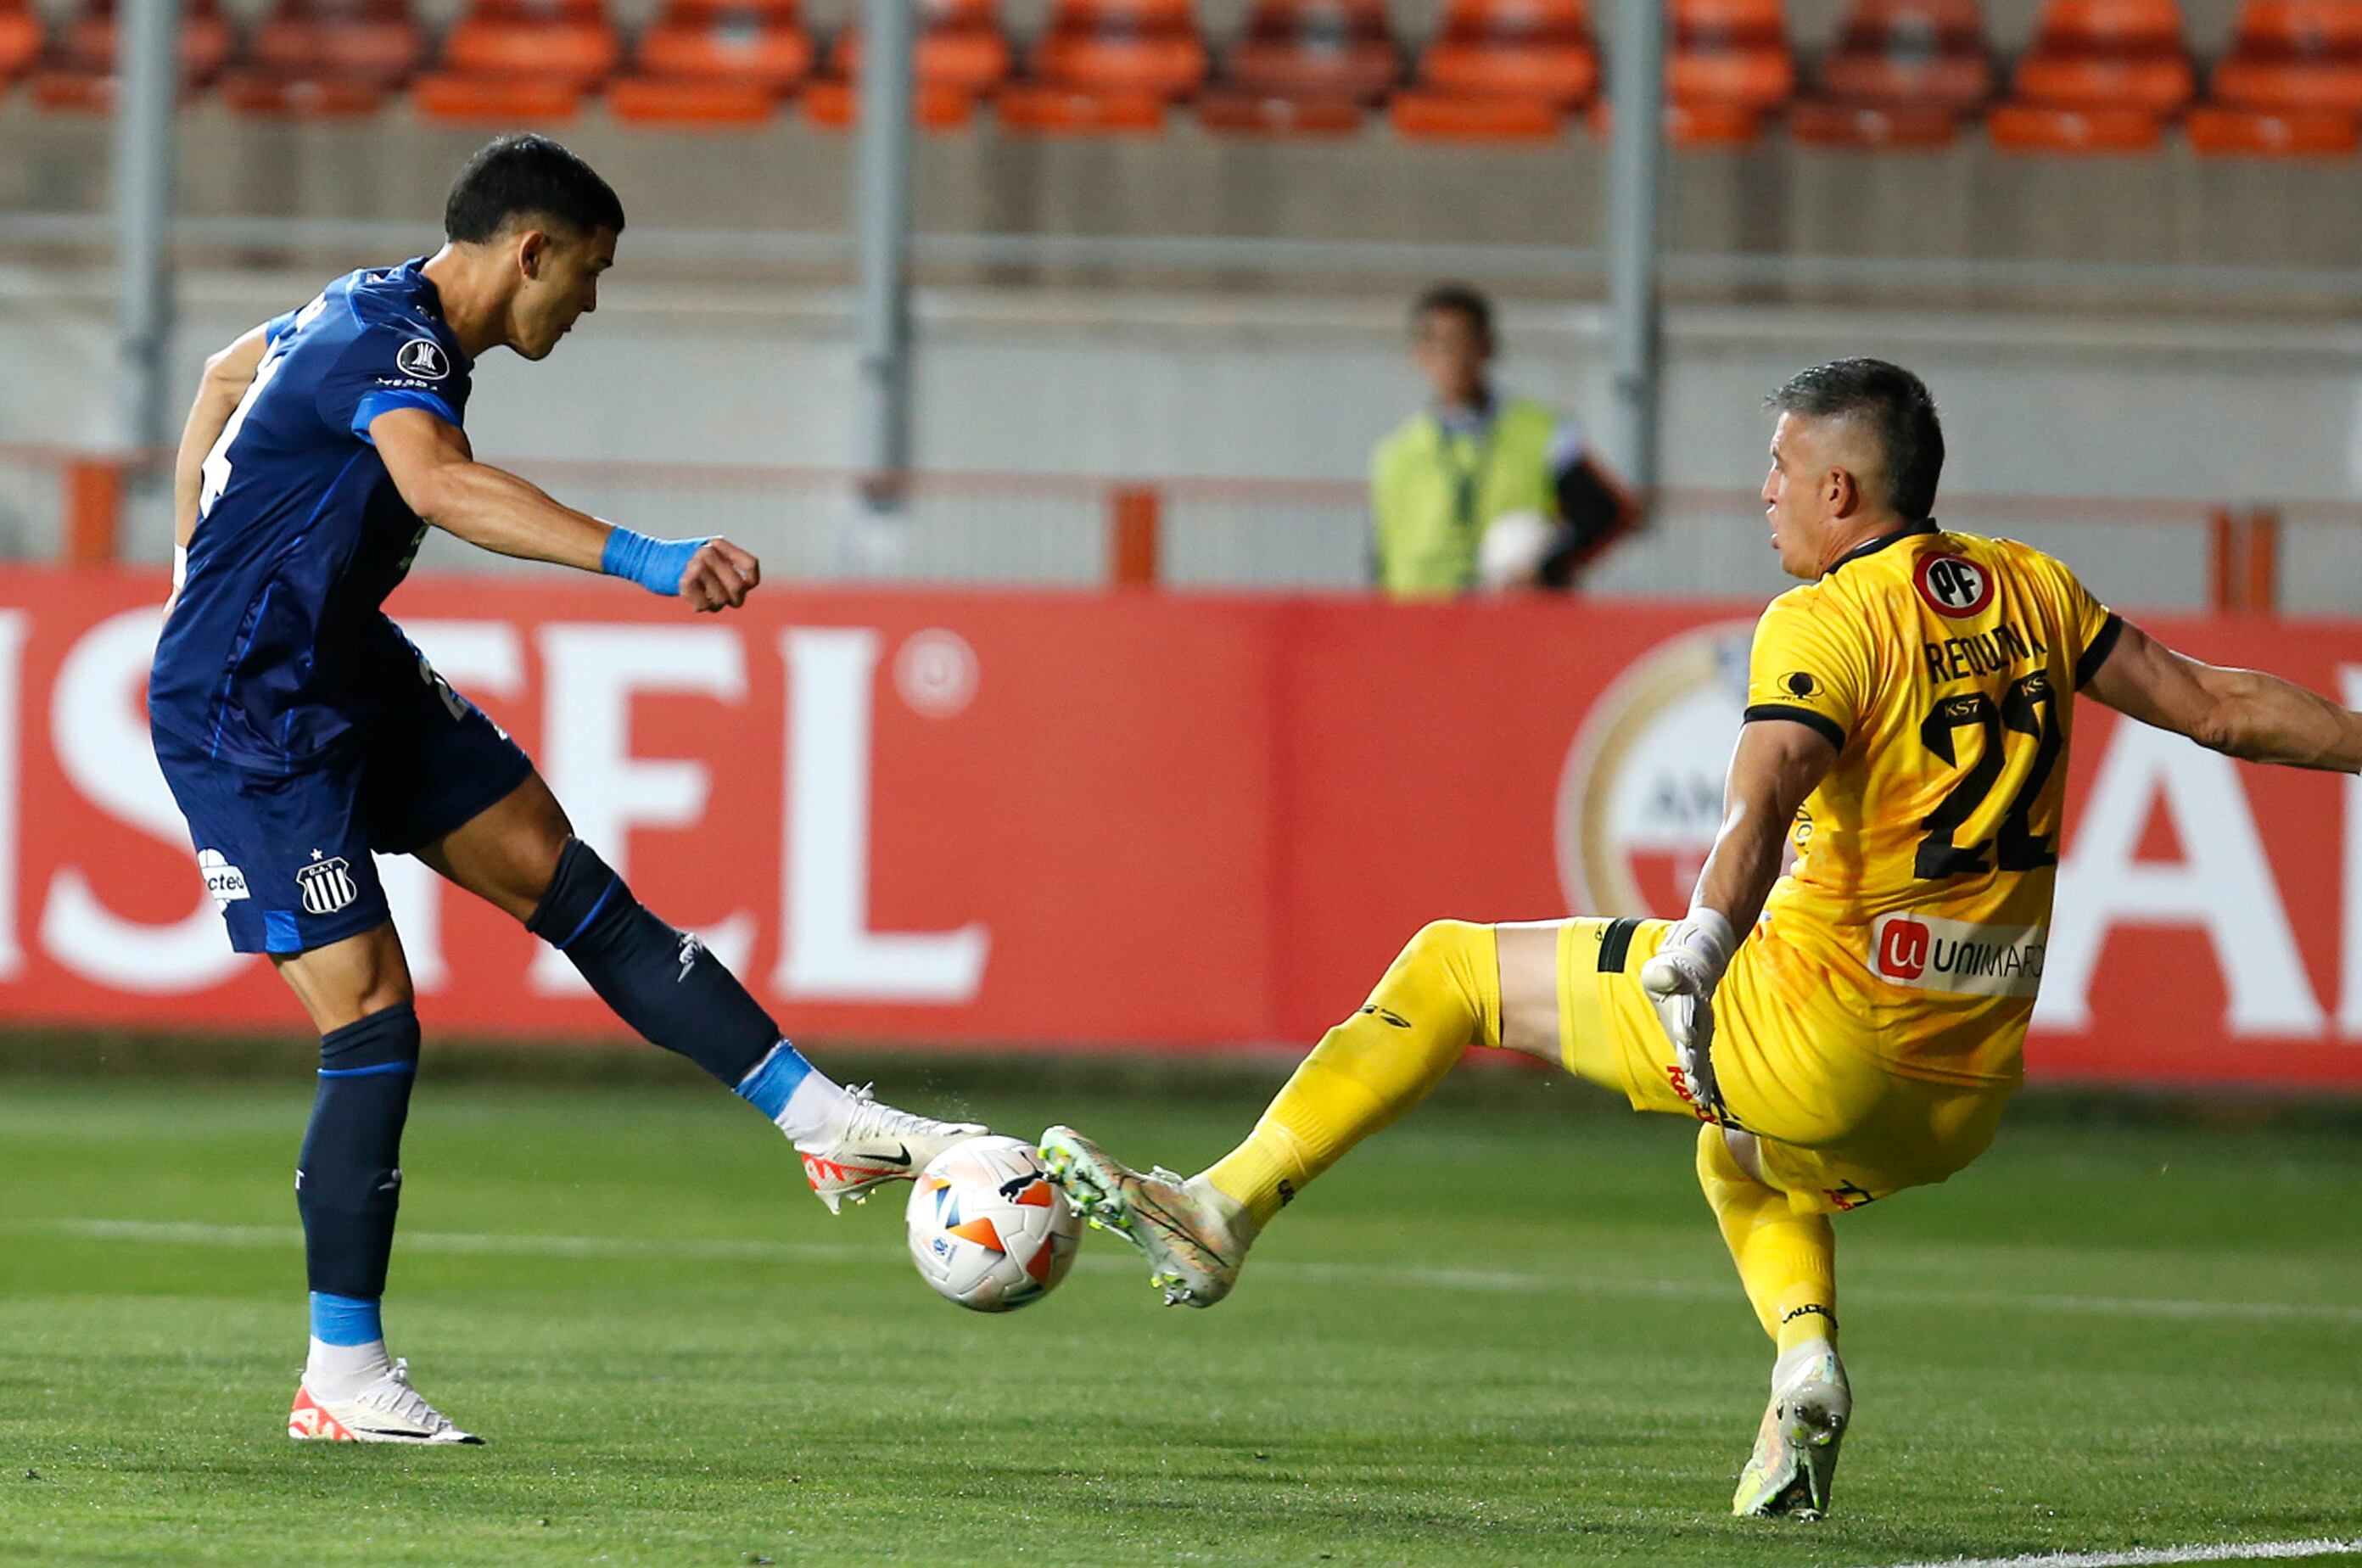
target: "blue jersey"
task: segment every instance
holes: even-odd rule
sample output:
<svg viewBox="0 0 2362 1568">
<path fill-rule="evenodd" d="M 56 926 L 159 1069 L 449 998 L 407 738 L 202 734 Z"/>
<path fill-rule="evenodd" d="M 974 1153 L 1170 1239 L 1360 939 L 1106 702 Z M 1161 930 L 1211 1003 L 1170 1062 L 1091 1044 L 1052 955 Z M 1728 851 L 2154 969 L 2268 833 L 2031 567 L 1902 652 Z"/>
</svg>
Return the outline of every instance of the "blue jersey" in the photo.
<svg viewBox="0 0 2362 1568">
<path fill-rule="evenodd" d="M 149 686 L 150 724 L 203 755 L 268 773 L 296 770 L 341 744 L 371 712 L 379 675 L 408 647 L 379 607 L 409 569 L 425 526 L 400 498 L 367 431 L 370 420 L 392 408 L 419 407 L 457 426 L 462 423 L 472 364 L 459 350 L 421 259 L 339 278 L 307 305 L 269 323 L 267 353 L 204 465 L 199 513 L 180 594 L 158 644 Z"/>
</svg>

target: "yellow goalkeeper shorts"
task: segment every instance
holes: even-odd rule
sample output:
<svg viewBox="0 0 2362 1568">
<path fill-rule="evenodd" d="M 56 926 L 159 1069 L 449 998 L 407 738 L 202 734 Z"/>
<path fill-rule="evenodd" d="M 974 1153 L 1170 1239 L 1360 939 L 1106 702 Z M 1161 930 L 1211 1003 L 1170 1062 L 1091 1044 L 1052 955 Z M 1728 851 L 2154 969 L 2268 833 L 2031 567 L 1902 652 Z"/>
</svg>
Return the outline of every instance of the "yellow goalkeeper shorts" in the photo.
<svg viewBox="0 0 2362 1568">
<path fill-rule="evenodd" d="M 1686 1094 L 1672 1047 L 1639 978 L 1642 964 L 1658 950 L 1672 922 L 1583 918 L 1563 923 L 1558 947 L 1561 1055 L 1569 1071 L 1625 1092 L 1636 1110 L 1683 1114 L 1756 1133 L 1765 1176 L 1800 1213 L 1850 1209 L 1903 1188 L 1944 1181 L 1990 1147 L 2013 1085 L 1959 1086 L 1911 1077 L 1890 1069 L 1862 1040 L 1866 1022 L 1832 1000 L 1792 996 L 1772 983 L 1759 944 L 1742 944 L 1715 994 L 1713 1060 L 1721 1103 L 1700 1108 Z"/>
</svg>

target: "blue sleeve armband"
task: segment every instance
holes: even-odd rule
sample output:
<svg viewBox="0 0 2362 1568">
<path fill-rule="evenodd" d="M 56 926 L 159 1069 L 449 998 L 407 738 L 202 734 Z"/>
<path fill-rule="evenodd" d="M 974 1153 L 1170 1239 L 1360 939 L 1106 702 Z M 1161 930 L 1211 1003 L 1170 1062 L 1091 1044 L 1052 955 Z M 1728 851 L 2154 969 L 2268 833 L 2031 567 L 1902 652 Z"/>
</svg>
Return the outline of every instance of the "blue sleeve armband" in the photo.
<svg viewBox="0 0 2362 1568">
<path fill-rule="evenodd" d="M 613 525 L 603 550 L 601 568 L 603 574 L 627 579 L 661 596 L 676 596 L 692 556 L 709 539 L 659 540 L 620 525 Z"/>
</svg>

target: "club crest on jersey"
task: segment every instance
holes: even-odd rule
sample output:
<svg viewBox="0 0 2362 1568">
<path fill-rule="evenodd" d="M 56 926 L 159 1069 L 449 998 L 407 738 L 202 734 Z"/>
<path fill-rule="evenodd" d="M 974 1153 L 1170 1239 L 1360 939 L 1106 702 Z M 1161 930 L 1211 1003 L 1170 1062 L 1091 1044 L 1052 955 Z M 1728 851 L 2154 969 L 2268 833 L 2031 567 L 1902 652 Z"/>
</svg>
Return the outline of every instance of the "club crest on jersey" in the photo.
<svg viewBox="0 0 2362 1568">
<path fill-rule="evenodd" d="M 438 381 L 449 375 L 448 361 L 439 344 L 429 338 L 414 338 L 404 342 L 396 353 L 396 366 L 403 374 L 425 381 Z"/>
<path fill-rule="evenodd" d="M 359 895 L 347 860 L 340 856 L 323 859 L 300 868 L 295 875 L 304 912 L 316 916 L 335 913 L 353 904 Z"/>
<path fill-rule="evenodd" d="M 229 902 L 250 899 L 250 893 L 241 868 L 228 863 L 219 850 L 204 849 L 198 853 L 197 861 L 207 893 L 215 902 L 218 911 L 226 911 Z"/>
<path fill-rule="evenodd" d="M 1952 618 L 1969 618 L 1981 613 L 1991 603 L 1994 588 L 1991 573 L 1960 555 L 1933 553 L 1921 557 L 1915 569 L 1915 586 L 1923 599 L 1938 613 Z"/>
</svg>

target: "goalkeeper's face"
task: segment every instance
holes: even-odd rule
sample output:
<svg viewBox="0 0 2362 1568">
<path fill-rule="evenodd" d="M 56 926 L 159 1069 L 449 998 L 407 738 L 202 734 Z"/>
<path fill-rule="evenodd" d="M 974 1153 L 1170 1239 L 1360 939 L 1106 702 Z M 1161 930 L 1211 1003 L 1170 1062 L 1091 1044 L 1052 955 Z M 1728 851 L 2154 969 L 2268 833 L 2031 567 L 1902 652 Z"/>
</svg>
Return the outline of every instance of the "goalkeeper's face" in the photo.
<svg viewBox="0 0 2362 1568">
<path fill-rule="evenodd" d="M 1835 464 L 1827 422 L 1784 413 L 1780 417 L 1771 448 L 1772 464 L 1760 494 L 1773 545 L 1784 572 L 1806 580 L 1817 578 L 1824 569 L 1826 549 L 1850 480 Z"/>
<path fill-rule="evenodd" d="M 532 361 L 546 358 L 581 315 L 596 310 L 599 278 L 614 261 L 616 232 L 602 227 L 584 234 L 556 226 L 523 235 L 517 252 L 520 281 L 512 303 L 510 341 L 517 353 Z"/>
</svg>

